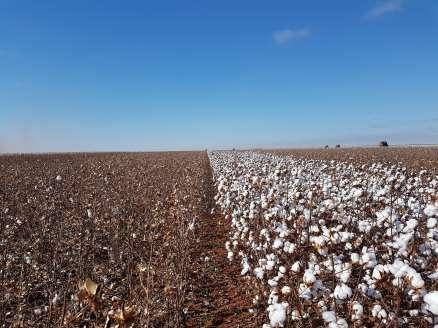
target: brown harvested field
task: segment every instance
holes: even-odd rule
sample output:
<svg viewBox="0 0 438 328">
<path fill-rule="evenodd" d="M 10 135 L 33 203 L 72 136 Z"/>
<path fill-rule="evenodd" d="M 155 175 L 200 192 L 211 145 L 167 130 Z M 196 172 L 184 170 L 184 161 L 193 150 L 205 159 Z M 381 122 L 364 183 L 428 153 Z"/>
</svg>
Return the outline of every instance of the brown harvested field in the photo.
<svg viewBox="0 0 438 328">
<path fill-rule="evenodd" d="M 343 148 L 321 149 L 287 149 L 265 150 L 262 151 L 280 155 L 291 155 L 300 158 L 310 159 L 333 160 L 357 163 L 358 164 L 366 164 L 378 162 L 389 163 L 395 164 L 400 163 L 405 166 L 417 170 L 425 169 L 434 174 L 438 174 L 438 147 L 397 147 L 379 148 L 375 147 L 369 148 L 358 148 Z"/>
<path fill-rule="evenodd" d="M 192 266 L 205 271 L 200 256 L 215 258 L 213 249 L 200 250 L 198 245 L 213 244 L 211 238 L 224 239 L 226 231 L 218 231 L 212 220 L 212 234 L 197 236 L 198 223 L 193 224 L 196 218 L 208 218 L 213 195 L 211 170 L 206 152 L 171 152 L 167 153 L 123 153 L 20 155 L 0 156 L 0 258 L 1 262 L 0 291 L 0 327 L 114 327 L 118 322 L 122 327 L 133 322 L 135 326 L 172 327 L 207 320 L 205 299 L 203 290 L 206 278 L 200 279 Z M 215 288 L 215 272 L 209 272 L 210 288 Z"/>
</svg>

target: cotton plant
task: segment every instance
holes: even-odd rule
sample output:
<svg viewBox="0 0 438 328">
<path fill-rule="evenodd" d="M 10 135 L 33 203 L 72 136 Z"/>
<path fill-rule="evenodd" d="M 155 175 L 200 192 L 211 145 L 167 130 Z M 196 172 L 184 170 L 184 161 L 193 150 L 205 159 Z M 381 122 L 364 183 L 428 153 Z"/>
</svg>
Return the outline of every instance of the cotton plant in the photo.
<svg viewBox="0 0 438 328">
<path fill-rule="evenodd" d="M 336 161 L 310 160 L 252 152 L 214 152 L 210 157 L 217 189 L 215 202 L 231 224 L 229 240 L 225 245 L 231 265 L 241 265 L 241 274 L 250 278 L 257 287 L 253 302 L 259 309 L 266 311 L 268 322 L 266 327 L 281 327 L 289 321 L 310 320 L 315 314 L 331 328 L 376 321 L 389 323 L 398 320 L 400 324 L 408 324 L 420 316 L 428 322 L 436 321 L 434 285 L 436 268 L 433 260 L 438 254 L 438 177 L 433 177 L 425 171 L 415 172 L 400 166 L 375 163 L 360 166 Z M 384 308 L 393 301 L 387 298 L 395 294 L 402 295 L 403 309 Z M 324 319 L 324 312 L 330 321 Z"/>
</svg>

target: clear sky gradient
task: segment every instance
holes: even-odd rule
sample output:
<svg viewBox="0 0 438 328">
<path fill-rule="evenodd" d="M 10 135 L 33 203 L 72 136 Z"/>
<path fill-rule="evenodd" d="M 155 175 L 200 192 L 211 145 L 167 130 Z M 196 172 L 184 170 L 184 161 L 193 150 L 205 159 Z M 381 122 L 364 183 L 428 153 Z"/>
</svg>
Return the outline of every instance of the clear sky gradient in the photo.
<svg viewBox="0 0 438 328">
<path fill-rule="evenodd" d="M 254 0 L 116 1 L 106 0 L 42 1 L 1 0 L 0 5 L 0 152 L 84 151 L 190 149 L 237 147 L 304 147 L 338 143 L 354 145 L 373 144 L 385 138 L 391 143 L 438 143 L 438 0 L 363 0 L 359 1 L 343 0 Z"/>
</svg>

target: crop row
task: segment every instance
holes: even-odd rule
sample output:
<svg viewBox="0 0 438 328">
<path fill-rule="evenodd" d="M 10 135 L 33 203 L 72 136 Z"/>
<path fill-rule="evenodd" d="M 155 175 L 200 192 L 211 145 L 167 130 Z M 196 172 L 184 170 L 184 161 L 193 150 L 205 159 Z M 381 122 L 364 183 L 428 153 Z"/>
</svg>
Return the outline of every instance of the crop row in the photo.
<svg viewBox="0 0 438 328">
<path fill-rule="evenodd" d="M 226 245 L 230 265 L 240 265 L 244 276 L 251 282 L 254 308 L 250 310 L 266 321 L 264 327 L 303 326 L 355 327 L 408 326 L 428 327 L 438 323 L 438 258 L 438 178 L 425 171 L 410 170 L 402 166 L 374 163 L 359 165 L 338 161 L 304 159 L 253 152 L 212 152 L 210 158 L 217 189 L 216 202 L 231 224 L 232 229 Z"/>
</svg>

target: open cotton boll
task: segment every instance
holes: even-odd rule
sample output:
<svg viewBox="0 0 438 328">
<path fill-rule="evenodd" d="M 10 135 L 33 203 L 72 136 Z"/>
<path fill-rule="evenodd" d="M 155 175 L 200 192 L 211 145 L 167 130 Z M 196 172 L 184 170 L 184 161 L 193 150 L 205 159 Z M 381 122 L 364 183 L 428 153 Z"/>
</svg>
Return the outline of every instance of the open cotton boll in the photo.
<svg viewBox="0 0 438 328">
<path fill-rule="evenodd" d="M 346 283 L 349 281 L 351 274 L 351 264 L 347 263 L 344 263 L 336 265 L 335 266 L 336 277 L 340 279 L 342 281 L 340 282 Z"/>
<path fill-rule="evenodd" d="M 434 203 L 436 204 L 429 204 L 425 207 L 424 212 L 427 216 L 432 217 L 438 217 L 438 203 Z"/>
<path fill-rule="evenodd" d="M 334 297 L 338 299 L 343 300 L 348 298 L 351 297 L 352 293 L 352 291 L 350 287 L 343 283 L 341 285 L 337 285 L 335 288 L 334 293 Z"/>
<path fill-rule="evenodd" d="M 378 319 L 383 319 L 387 317 L 387 315 L 386 311 L 382 308 L 380 304 L 377 304 L 373 306 L 372 311 L 372 316 L 375 317 L 380 318 Z"/>
<path fill-rule="evenodd" d="M 278 286 L 278 282 L 277 281 L 273 279 L 269 279 L 268 282 L 269 286 L 274 287 Z"/>
<path fill-rule="evenodd" d="M 268 307 L 269 317 L 271 327 L 284 327 L 284 325 L 286 318 L 286 311 L 283 305 L 282 304 L 274 303 L 276 304 L 272 304 Z"/>
<path fill-rule="evenodd" d="M 428 217 L 427 224 L 427 228 L 431 229 L 435 227 L 437 223 L 437 219 L 433 217 L 429 218 Z"/>
<path fill-rule="evenodd" d="M 431 292 L 430 292 L 423 297 L 423 301 L 425 302 L 426 306 L 425 308 L 433 314 L 437 316 L 438 316 L 438 291 L 433 291 Z"/>
<path fill-rule="evenodd" d="M 385 267 L 383 265 L 379 264 L 375 266 L 373 270 L 372 277 L 373 279 L 378 280 L 382 279 L 382 276 L 385 271 Z"/>
<path fill-rule="evenodd" d="M 292 311 L 291 315 L 291 319 L 294 321 L 300 320 L 301 319 L 301 315 L 299 311 L 295 309 L 295 310 Z"/>
<path fill-rule="evenodd" d="M 407 274 L 407 278 L 410 280 L 411 286 L 418 289 L 424 287 L 424 281 L 421 276 L 422 275 L 418 273 L 413 270 Z"/>
<path fill-rule="evenodd" d="M 326 323 L 336 322 L 336 315 L 334 311 L 326 311 L 322 313 L 322 317 L 323 319 Z"/>
<path fill-rule="evenodd" d="M 308 269 L 307 269 L 304 274 L 303 276 L 303 280 L 305 284 L 312 285 L 316 280 L 316 276 L 315 278 L 314 272 Z"/>
<path fill-rule="evenodd" d="M 280 238 L 276 238 L 274 241 L 274 242 L 272 246 L 274 249 L 278 249 L 282 247 L 283 247 L 283 240 Z"/>
<path fill-rule="evenodd" d="M 300 263 L 301 262 L 297 261 L 291 266 L 291 270 L 296 273 L 300 271 L 301 267 Z"/>
<path fill-rule="evenodd" d="M 346 320 L 342 318 L 340 318 L 335 322 L 331 322 L 328 324 L 328 328 L 348 328 L 348 324 Z"/>
<path fill-rule="evenodd" d="M 248 262 L 247 258 L 243 258 L 242 261 L 242 268 L 243 266 L 241 273 L 241 275 L 245 275 L 249 272 L 251 268 Z"/>
<path fill-rule="evenodd" d="M 281 293 L 284 295 L 289 295 L 291 292 L 291 288 L 288 286 L 283 286 L 281 290 Z"/>
<path fill-rule="evenodd" d="M 295 251 L 296 245 L 288 241 L 287 240 L 284 244 L 283 250 L 287 253 L 291 254 Z"/>
<path fill-rule="evenodd" d="M 254 269 L 254 273 L 258 279 L 262 280 L 264 276 L 264 272 L 263 268 L 259 267 L 257 267 Z"/>
<path fill-rule="evenodd" d="M 363 307 L 359 302 L 355 301 L 354 303 L 353 301 L 352 311 L 352 315 L 351 317 L 353 321 L 360 320 L 362 319 L 363 315 Z"/>
<path fill-rule="evenodd" d="M 299 286 L 298 290 L 299 296 L 300 297 L 306 300 L 308 300 L 312 299 L 312 292 L 310 288 L 305 284 L 301 283 Z"/>
<path fill-rule="evenodd" d="M 273 269 L 275 265 L 275 261 L 271 260 L 269 260 L 268 262 L 267 260 L 266 269 L 266 270 L 270 271 L 273 270 Z"/>
<path fill-rule="evenodd" d="M 406 226 L 404 227 L 403 232 L 405 232 L 405 233 L 414 231 L 418 224 L 418 221 L 415 219 L 411 219 L 406 222 Z"/>
<path fill-rule="evenodd" d="M 62 182 L 62 177 L 59 175 L 56 176 L 56 181 L 60 182 L 61 180 Z"/>
<path fill-rule="evenodd" d="M 351 253 L 350 258 L 351 258 L 351 262 L 354 264 L 359 263 L 360 259 L 360 255 L 356 253 Z"/>
</svg>

